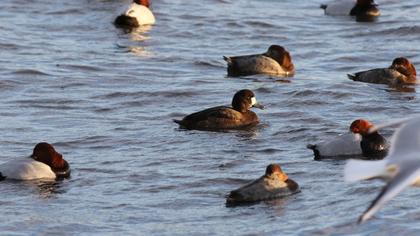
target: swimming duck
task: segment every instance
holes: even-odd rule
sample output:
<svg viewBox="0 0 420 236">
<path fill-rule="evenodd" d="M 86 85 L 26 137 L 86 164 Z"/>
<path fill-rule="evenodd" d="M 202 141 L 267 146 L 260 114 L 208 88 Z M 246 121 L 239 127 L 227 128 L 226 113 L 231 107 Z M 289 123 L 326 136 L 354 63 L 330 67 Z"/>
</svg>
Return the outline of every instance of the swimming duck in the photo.
<svg viewBox="0 0 420 236">
<path fill-rule="evenodd" d="M 276 45 L 271 45 L 266 53 L 251 55 L 229 57 L 223 56 L 224 60 L 227 62 L 228 66 L 227 71 L 229 76 L 242 76 L 258 74 L 265 74 L 281 76 L 293 76 L 295 71 L 290 54 L 282 46 Z"/>
<path fill-rule="evenodd" d="M 315 145 L 311 144 L 307 144 L 307 148 L 312 149 L 314 153 L 314 160 L 320 160 L 326 158 L 344 158 L 357 155 L 362 155 L 364 159 L 380 159 L 386 156 L 389 146 L 387 140 L 377 132 L 369 133 L 369 130 L 375 126 L 367 120 L 359 119 L 352 122 L 350 126 L 350 133 L 341 135 L 330 141 L 326 141 Z"/>
<path fill-rule="evenodd" d="M 45 142 L 41 142 L 36 145 L 31 156 L 19 159 L 9 161 L 0 165 L 0 179 L 32 180 L 35 179 L 55 179 L 66 178 L 70 176 L 70 168 L 68 163 L 63 159 L 61 154 L 55 151 L 54 147 L 50 144 Z"/>
<path fill-rule="evenodd" d="M 280 198 L 286 196 L 299 192 L 299 188 L 298 184 L 287 176 L 281 169 L 280 165 L 276 164 L 269 164 L 266 169 L 265 175 L 254 181 L 242 187 L 235 190 L 231 191 L 227 198 L 227 204 L 233 204 L 250 203 L 258 201 Z"/>
<path fill-rule="evenodd" d="M 263 109 L 262 105 L 258 103 L 253 92 L 247 89 L 237 91 L 232 100 L 232 107 L 220 106 L 209 108 L 189 115 L 180 120 L 173 120 L 180 125 L 180 127 L 188 129 L 207 130 L 236 129 L 244 128 L 253 126 L 259 123 L 257 115 L 249 109 L 253 107 Z"/>
<path fill-rule="evenodd" d="M 359 17 L 362 21 L 364 17 L 367 19 L 370 17 L 376 17 L 380 15 L 380 11 L 377 4 L 372 0 L 337 0 L 331 2 L 327 4 L 321 4 L 321 8 L 325 10 L 325 14 L 330 15 L 347 15 Z"/>
<path fill-rule="evenodd" d="M 124 9 L 123 13 L 116 18 L 114 22 L 115 25 L 121 27 L 137 27 L 141 25 L 150 25 L 155 23 L 155 18 L 153 14 L 149 8 L 149 4 L 150 5 L 148 0 L 134 0 L 129 6 Z"/>
<path fill-rule="evenodd" d="M 403 57 L 400 57 L 393 60 L 392 65 L 388 68 L 382 68 L 359 72 L 352 75 L 350 74 L 348 75 L 349 79 L 356 81 L 381 84 L 396 85 L 412 84 L 416 83 L 416 70 L 414 66 L 408 59 Z"/>
<path fill-rule="evenodd" d="M 380 193 L 373 201 L 367 209 L 359 218 L 358 223 L 362 223 L 370 218 L 385 204 L 402 191 L 409 186 L 420 186 L 420 160 L 419 156 L 420 150 L 420 117 L 415 117 L 396 123 L 401 123 L 402 127 L 398 128 L 394 133 L 391 140 L 391 147 L 387 156 L 382 160 L 377 161 L 355 160 L 349 160 L 346 164 L 344 170 L 344 177 L 346 181 L 369 180 L 379 178 L 387 181 L 387 185 L 382 189 Z M 390 122 L 389 126 L 396 125 Z M 371 132 L 375 132 L 374 128 Z"/>
</svg>

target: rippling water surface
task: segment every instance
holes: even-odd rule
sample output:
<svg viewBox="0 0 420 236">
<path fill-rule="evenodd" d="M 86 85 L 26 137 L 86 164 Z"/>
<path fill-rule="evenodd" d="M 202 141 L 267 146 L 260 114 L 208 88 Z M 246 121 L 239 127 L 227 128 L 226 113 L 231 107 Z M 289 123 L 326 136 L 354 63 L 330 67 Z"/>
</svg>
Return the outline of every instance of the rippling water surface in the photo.
<svg viewBox="0 0 420 236">
<path fill-rule="evenodd" d="M 407 189 L 378 212 L 373 219 L 360 226 L 354 223 L 384 185 L 380 181 L 349 183 L 342 182 L 343 161 L 313 161 L 312 153 L 304 147 L 308 143 L 330 138 L 346 131 L 350 122 L 357 118 L 367 118 L 377 123 L 419 112 L 420 108 L 415 87 L 408 91 L 398 91 L 387 86 L 358 83 L 346 79 L 346 73 L 389 65 L 396 56 L 407 56 L 420 68 L 420 32 L 419 17 L 420 5 L 417 0 L 397 1 L 378 1 L 383 15 L 374 23 L 360 23 L 349 17 L 327 17 L 319 7 L 323 0 L 294 1 L 197 0 L 156 0 L 151 2 L 157 21 L 156 25 L 128 32 L 115 28 L 112 21 L 126 1 L 118 0 L 34 1 L 2 0 L 0 4 L 0 130 L 1 162 L 30 154 L 34 145 L 40 141 L 52 142 L 71 164 L 73 178 L 58 183 L 5 181 L 0 184 L 1 200 L 0 230 L 2 234 L 127 235 L 188 235 L 301 234 L 417 235 L 419 228 L 420 210 L 419 189 Z M 267 106 L 266 110 L 257 112 L 262 122 L 253 130 L 222 133 L 180 130 L 171 120 L 206 107 L 230 103 L 233 94 L 244 87 L 254 90 L 259 101 Z M 228 192 L 262 175 L 267 165 L 274 162 L 280 163 L 289 176 L 301 185 L 301 193 L 283 199 L 242 207 L 226 208 L 225 197 Z M 226 77 L 226 65 L 221 56 L 258 53 L 266 50 L 270 44 L 281 44 L 291 52 L 297 70 L 290 83 L 266 76 Z"/>
</svg>

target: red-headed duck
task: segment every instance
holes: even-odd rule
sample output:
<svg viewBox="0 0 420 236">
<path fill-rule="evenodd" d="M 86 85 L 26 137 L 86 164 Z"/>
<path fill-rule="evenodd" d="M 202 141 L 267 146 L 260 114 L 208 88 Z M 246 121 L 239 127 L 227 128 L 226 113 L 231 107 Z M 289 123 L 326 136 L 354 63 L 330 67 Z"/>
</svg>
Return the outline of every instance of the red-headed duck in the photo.
<svg viewBox="0 0 420 236">
<path fill-rule="evenodd" d="M 414 66 L 408 59 L 403 57 L 400 57 L 393 60 L 392 65 L 388 68 L 382 68 L 359 72 L 352 75 L 350 74 L 348 75 L 349 79 L 356 81 L 371 83 L 383 84 L 387 84 L 393 86 L 397 85 L 414 84 L 417 82 L 416 77 L 416 70 Z"/>
<path fill-rule="evenodd" d="M 254 126 L 259 123 L 259 118 L 254 112 L 250 110 L 253 107 L 263 109 L 262 105 L 258 103 L 253 92 L 247 89 L 236 92 L 232 100 L 232 107 L 224 106 L 219 106 L 206 109 L 189 115 L 180 120 L 173 120 L 180 125 L 180 127 L 188 129 L 207 130 L 239 129 Z"/>
<path fill-rule="evenodd" d="M 31 156 L 20 159 L 14 160 L 4 163 L 0 165 L 0 177 L 3 179 L 29 180 L 38 179 L 56 179 L 65 178 L 70 176 L 70 168 L 68 163 L 63 158 L 61 154 L 55 151 L 54 147 L 50 144 L 45 142 L 41 142 L 36 145 Z"/>
<path fill-rule="evenodd" d="M 121 27 L 137 27 L 141 25 L 150 25 L 155 23 L 155 18 L 153 14 L 150 9 L 149 10 L 150 5 L 148 0 L 134 0 L 131 4 L 126 7 L 125 8 L 122 14 L 117 17 L 114 22 L 115 25 Z"/>
<path fill-rule="evenodd" d="M 362 119 L 359 119 L 352 122 L 350 126 L 350 133 L 341 135 L 330 141 L 326 141 L 315 145 L 311 144 L 307 145 L 307 148 L 312 149 L 314 153 L 314 159 L 318 160 L 330 158 L 341 158 L 339 159 L 347 158 L 358 155 L 362 155 L 364 159 L 380 159 L 385 157 L 389 148 L 389 144 L 385 138 L 377 132 L 369 133 L 369 129 L 374 128 L 373 124 L 366 120 Z"/>
<path fill-rule="evenodd" d="M 287 176 L 281 169 L 280 165 L 276 164 L 269 164 L 266 169 L 265 175 L 254 181 L 242 187 L 235 190 L 231 191 L 227 198 L 227 202 L 226 203 L 230 205 L 233 204 L 250 203 L 259 201 L 266 200 L 274 199 L 283 197 L 299 192 L 299 188 L 298 184 Z"/>
<path fill-rule="evenodd" d="M 401 122 L 402 126 L 395 131 L 391 140 L 391 147 L 387 156 L 382 160 L 375 161 L 357 160 L 349 160 L 346 164 L 344 170 L 344 177 L 346 181 L 368 180 L 380 178 L 387 181 L 387 185 L 382 189 L 380 193 L 373 201 L 364 213 L 360 217 L 358 222 L 362 223 L 370 218 L 385 204 L 402 191 L 409 186 L 420 186 L 420 160 L 419 156 L 420 150 L 420 117 L 416 117 L 405 120 Z M 369 132 L 376 132 L 374 129 Z M 395 124 L 391 123 L 390 126 Z"/>
<path fill-rule="evenodd" d="M 228 66 L 227 70 L 229 76 L 242 76 L 258 74 L 266 74 L 280 76 L 293 76 L 295 71 L 290 54 L 282 46 L 276 45 L 271 45 L 265 53 L 259 54 L 240 56 L 229 57 L 223 56 L 224 60 L 227 62 Z"/>
<path fill-rule="evenodd" d="M 364 20 L 368 21 L 380 15 L 380 11 L 377 4 L 372 0 L 336 0 L 326 4 L 321 5 L 321 8 L 325 10 L 325 14 L 330 15 L 347 15 L 354 16 L 358 19 L 362 21 Z"/>
</svg>

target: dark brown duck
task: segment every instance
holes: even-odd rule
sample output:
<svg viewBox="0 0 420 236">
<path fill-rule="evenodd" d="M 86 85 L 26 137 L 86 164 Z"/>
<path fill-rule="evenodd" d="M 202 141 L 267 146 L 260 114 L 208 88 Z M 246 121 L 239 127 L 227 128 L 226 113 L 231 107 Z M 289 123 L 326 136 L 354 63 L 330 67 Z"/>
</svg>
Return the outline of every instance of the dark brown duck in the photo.
<svg viewBox="0 0 420 236">
<path fill-rule="evenodd" d="M 239 129 L 254 126 L 259 123 L 259 118 L 250 108 L 254 107 L 263 109 L 263 106 L 258 103 L 253 92 L 247 89 L 237 91 L 232 100 L 232 107 L 224 106 L 219 106 L 206 109 L 189 115 L 180 120 L 174 120 L 174 122 L 178 123 L 181 128 L 203 130 L 214 130 L 235 129 Z"/>
</svg>

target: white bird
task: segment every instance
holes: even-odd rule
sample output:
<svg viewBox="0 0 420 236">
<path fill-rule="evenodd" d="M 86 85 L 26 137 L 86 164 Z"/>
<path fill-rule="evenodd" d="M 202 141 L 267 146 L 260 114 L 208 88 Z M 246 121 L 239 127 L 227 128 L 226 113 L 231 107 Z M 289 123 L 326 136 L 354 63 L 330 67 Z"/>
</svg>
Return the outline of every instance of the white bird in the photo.
<svg viewBox="0 0 420 236">
<path fill-rule="evenodd" d="M 385 159 L 379 161 L 349 160 L 346 164 L 344 170 L 344 177 L 346 181 L 352 181 L 378 178 L 387 180 L 387 185 L 383 188 L 381 192 L 374 200 L 365 212 L 360 217 L 358 222 L 362 223 L 370 218 L 385 204 L 408 186 L 420 186 L 420 115 L 413 118 L 401 120 L 377 127 L 373 130 L 398 124 L 402 124 L 402 126 L 394 132 L 391 141 L 391 146 L 388 154 Z"/>
</svg>

